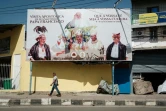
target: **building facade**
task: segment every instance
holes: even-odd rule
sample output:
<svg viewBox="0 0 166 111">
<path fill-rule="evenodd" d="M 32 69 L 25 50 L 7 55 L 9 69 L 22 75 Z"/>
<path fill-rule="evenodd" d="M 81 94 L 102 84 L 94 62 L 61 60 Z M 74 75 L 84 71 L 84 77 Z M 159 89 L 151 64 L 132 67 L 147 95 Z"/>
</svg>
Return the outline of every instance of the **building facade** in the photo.
<svg viewBox="0 0 166 111">
<path fill-rule="evenodd" d="M 50 83 L 52 82 L 52 72 L 56 72 L 59 79 L 59 89 L 62 91 L 77 91 L 75 92 L 84 91 L 96 91 L 99 83 L 101 79 L 101 77 L 106 80 L 110 83 L 112 82 L 112 76 L 111 65 L 107 64 L 87 65 L 77 64 L 70 62 L 33 62 L 32 65 L 32 86 L 31 90 L 34 91 L 50 91 L 51 89 Z M 30 79 L 30 62 L 26 60 L 26 56 L 25 45 L 26 41 L 25 36 L 25 26 L 23 25 L 0 25 L 1 29 L 0 30 L 0 83 L 1 81 L 0 91 L 29 91 Z"/>
<path fill-rule="evenodd" d="M 50 91 L 51 89 L 50 83 L 52 82 L 52 73 L 56 71 L 59 81 L 59 88 L 61 91 L 68 92 L 73 92 L 92 91 L 96 91 L 99 83 L 101 79 L 107 80 L 110 85 L 112 82 L 112 68 L 111 64 L 98 64 L 94 62 L 90 62 L 94 64 L 79 64 L 82 62 L 62 62 L 58 61 L 46 62 L 42 61 L 44 62 L 32 62 L 32 84 L 31 91 Z M 15 24 L 17 25 L 0 25 L 0 61 L 0 91 L 29 91 L 30 81 L 30 62 L 26 60 L 26 51 L 25 47 L 26 39 L 25 29 L 25 25 L 20 25 Z M 120 90 L 120 94 L 121 93 L 129 94 L 131 92 L 130 87 L 130 76 L 131 74 L 129 70 L 128 63 L 126 64 L 120 64 L 115 66 L 115 83 L 119 85 Z"/>
<path fill-rule="evenodd" d="M 166 1 L 164 0 L 158 0 L 160 1 L 152 0 L 146 0 L 142 1 L 138 0 L 131 0 L 132 2 L 132 38 L 133 56 L 132 69 L 133 77 L 140 77 L 152 82 L 153 87 L 155 91 L 156 92 L 159 85 L 163 83 L 166 78 Z"/>
</svg>

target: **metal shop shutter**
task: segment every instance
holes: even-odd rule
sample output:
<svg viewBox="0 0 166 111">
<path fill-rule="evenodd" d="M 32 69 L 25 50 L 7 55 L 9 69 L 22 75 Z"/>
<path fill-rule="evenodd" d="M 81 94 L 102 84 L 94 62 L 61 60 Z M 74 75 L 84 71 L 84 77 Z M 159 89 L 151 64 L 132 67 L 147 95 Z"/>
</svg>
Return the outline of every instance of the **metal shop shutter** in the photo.
<svg viewBox="0 0 166 111">
<path fill-rule="evenodd" d="M 145 50 L 143 51 L 135 51 L 133 56 L 132 71 L 134 73 L 166 73 L 166 50 Z"/>
</svg>

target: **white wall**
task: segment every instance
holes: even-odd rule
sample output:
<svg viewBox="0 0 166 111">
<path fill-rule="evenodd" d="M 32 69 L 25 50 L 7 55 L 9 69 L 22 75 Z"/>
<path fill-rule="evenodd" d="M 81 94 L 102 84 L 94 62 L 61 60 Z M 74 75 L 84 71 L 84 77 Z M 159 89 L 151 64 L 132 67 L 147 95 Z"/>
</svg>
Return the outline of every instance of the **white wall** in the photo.
<svg viewBox="0 0 166 111">
<path fill-rule="evenodd" d="M 132 48 L 135 49 L 155 49 L 162 48 L 160 49 L 165 48 L 166 48 L 166 35 L 163 35 L 163 30 L 166 30 L 164 27 L 159 27 L 158 30 L 158 41 L 152 41 L 148 40 L 150 39 L 150 33 L 149 28 L 139 29 L 137 29 L 133 30 L 132 35 Z M 136 38 L 137 32 L 138 30 L 142 30 L 143 31 L 143 35 L 138 37 L 138 35 Z"/>
</svg>

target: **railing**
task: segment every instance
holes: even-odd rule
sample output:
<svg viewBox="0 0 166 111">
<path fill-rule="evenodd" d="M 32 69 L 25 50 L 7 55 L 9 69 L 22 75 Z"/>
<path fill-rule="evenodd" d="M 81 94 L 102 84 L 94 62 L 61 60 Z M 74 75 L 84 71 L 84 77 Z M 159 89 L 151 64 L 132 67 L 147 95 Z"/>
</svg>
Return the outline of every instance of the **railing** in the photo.
<svg viewBox="0 0 166 111">
<path fill-rule="evenodd" d="M 9 64 L 0 64 L 0 90 L 7 90 L 12 89 L 12 79 L 10 77 L 11 65 Z"/>
</svg>

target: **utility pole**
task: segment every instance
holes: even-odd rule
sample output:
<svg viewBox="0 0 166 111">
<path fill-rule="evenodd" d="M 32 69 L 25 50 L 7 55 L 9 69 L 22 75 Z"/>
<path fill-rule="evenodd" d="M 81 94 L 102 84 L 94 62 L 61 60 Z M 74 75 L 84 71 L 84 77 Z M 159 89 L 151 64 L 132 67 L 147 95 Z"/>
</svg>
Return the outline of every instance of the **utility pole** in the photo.
<svg viewBox="0 0 166 111">
<path fill-rule="evenodd" d="M 59 19 L 58 12 L 57 14 L 56 8 L 53 7 L 56 5 L 56 4 L 58 0 L 54 0 L 53 4 L 52 5 L 52 9 L 54 9 L 54 11 L 58 20 L 60 26 L 63 34 L 66 38 L 66 36 L 63 29 L 62 25 Z"/>
<path fill-rule="evenodd" d="M 114 95 L 114 79 L 115 69 L 114 71 L 115 67 L 114 61 L 112 61 L 112 95 Z M 120 1 L 121 3 L 121 0 L 117 0 L 114 4 L 114 8 L 116 8 L 116 6 L 117 6 Z M 116 9 L 116 11 L 117 11 L 117 10 Z M 119 16 L 118 15 L 118 17 L 119 17 Z"/>
<path fill-rule="evenodd" d="M 119 3 L 120 1 L 121 3 L 121 0 L 117 0 L 114 4 L 114 8 L 116 8 L 116 7 Z"/>
<path fill-rule="evenodd" d="M 54 0 L 53 5 L 52 3 L 52 7 L 53 9 L 55 5 L 57 1 L 58 0 Z"/>
</svg>

